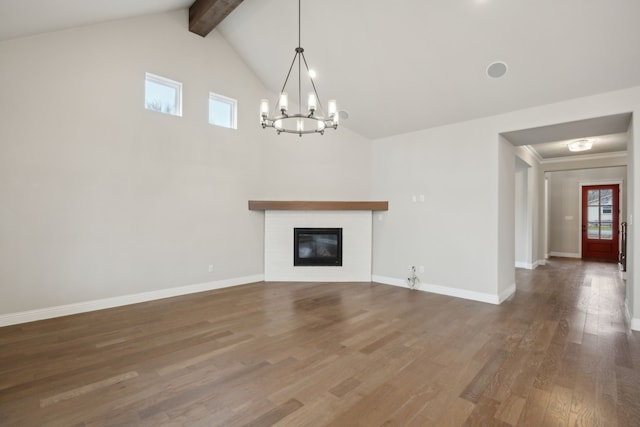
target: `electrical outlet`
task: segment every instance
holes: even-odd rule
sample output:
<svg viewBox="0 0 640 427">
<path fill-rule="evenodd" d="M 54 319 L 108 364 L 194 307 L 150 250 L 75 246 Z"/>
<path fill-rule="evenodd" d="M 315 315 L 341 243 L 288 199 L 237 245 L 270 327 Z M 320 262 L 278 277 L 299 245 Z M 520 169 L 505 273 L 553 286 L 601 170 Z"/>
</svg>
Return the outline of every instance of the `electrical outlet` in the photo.
<svg viewBox="0 0 640 427">
<path fill-rule="evenodd" d="M 214 267 L 213 264 L 209 264 L 208 269 L 208 270 L 210 273 L 213 272 Z"/>
<path fill-rule="evenodd" d="M 420 273 L 424 273 L 425 271 L 425 267 L 423 266 L 419 266 L 419 271 Z"/>
<path fill-rule="evenodd" d="M 412 202 L 415 202 L 413 203 L 417 202 L 417 197 L 418 196 L 414 195 L 412 197 Z"/>
<path fill-rule="evenodd" d="M 424 195 L 420 195 L 419 200 L 420 198 L 420 202 L 424 202 L 425 201 L 425 197 Z"/>
</svg>

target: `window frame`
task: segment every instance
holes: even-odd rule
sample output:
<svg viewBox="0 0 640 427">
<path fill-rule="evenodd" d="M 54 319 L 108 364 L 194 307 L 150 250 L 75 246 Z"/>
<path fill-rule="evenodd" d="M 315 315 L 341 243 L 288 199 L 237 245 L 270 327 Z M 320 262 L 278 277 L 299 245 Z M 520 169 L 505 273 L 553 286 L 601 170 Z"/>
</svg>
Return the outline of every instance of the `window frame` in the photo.
<svg viewBox="0 0 640 427">
<path fill-rule="evenodd" d="M 147 72 L 145 74 L 145 94 L 144 99 L 145 109 L 152 111 L 175 116 L 182 117 L 182 90 L 183 86 L 182 83 L 168 78 Z M 148 107 L 146 84 L 148 82 L 164 86 L 175 90 L 175 113 L 161 111 Z"/>
<path fill-rule="evenodd" d="M 238 102 L 236 99 L 215 93 L 210 91 L 208 101 L 208 115 L 207 120 L 209 124 L 215 126 L 230 129 L 237 130 L 237 112 Z M 230 106 L 230 122 L 231 126 L 227 126 L 216 124 L 211 122 L 211 103 L 212 101 L 226 104 Z"/>
</svg>

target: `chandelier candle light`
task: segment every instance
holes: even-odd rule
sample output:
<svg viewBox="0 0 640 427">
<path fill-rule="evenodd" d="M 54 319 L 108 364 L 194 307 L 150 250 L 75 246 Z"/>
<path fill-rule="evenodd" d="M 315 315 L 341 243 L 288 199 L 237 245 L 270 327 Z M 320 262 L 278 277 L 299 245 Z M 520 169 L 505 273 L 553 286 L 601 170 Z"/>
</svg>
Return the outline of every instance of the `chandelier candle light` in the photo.
<svg viewBox="0 0 640 427">
<path fill-rule="evenodd" d="M 263 128 L 273 127 L 279 135 L 281 132 L 298 134 L 301 138 L 302 134 L 318 133 L 323 134 L 326 128 L 337 129 L 339 121 L 339 114 L 337 110 L 336 100 L 328 100 L 326 116 L 321 104 L 313 77 L 313 73 L 310 71 L 300 42 L 301 26 L 300 0 L 298 0 L 298 19 L 299 23 L 298 30 L 298 46 L 276 103 L 277 108 L 271 113 L 268 99 L 262 99 L 260 105 L 260 123 Z M 296 62 L 298 66 L 298 113 L 289 113 L 289 96 L 285 90 L 290 76 Z M 302 67 L 303 63 L 309 78 L 312 90 L 307 96 L 307 112 L 302 114 Z"/>
</svg>

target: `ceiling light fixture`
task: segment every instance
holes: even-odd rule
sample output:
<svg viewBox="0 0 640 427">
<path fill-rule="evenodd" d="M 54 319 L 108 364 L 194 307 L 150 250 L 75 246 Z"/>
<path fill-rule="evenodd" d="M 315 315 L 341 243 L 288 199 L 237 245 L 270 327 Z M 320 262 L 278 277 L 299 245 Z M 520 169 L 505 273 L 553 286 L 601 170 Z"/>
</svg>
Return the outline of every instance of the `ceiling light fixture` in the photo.
<svg viewBox="0 0 640 427">
<path fill-rule="evenodd" d="M 593 141 L 589 139 L 579 139 L 581 140 L 577 140 L 570 142 L 567 146 L 570 152 L 578 152 L 590 150 L 592 147 Z"/>
<path fill-rule="evenodd" d="M 279 135 L 281 132 L 298 134 L 300 137 L 304 134 L 317 133 L 324 134 L 325 129 L 330 128 L 337 129 L 339 122 L 336 100 L 328 100 L 326 116 L 319 98 L 315 83 L 313 79 L 316 74 L 309 69 L 300 41 L 301 25 L 300 0 L 298 0 L 298 19 L 299 23 L 298 30 L 298 46 L 295 50 L 295 54 L 276 103 L 277 108 L 271 113 L 268 99 L 262 99 L 260 105 L 260 123 L 263 128 L 273 127 Z M 285 90 L 296 61 L 298 65 L 298 113 L 289 113 L 289 96 Z M 303 63 L 312 88 L 307 97 L 307 112 L 302 114 L 302 67 Z"/>
</svg>

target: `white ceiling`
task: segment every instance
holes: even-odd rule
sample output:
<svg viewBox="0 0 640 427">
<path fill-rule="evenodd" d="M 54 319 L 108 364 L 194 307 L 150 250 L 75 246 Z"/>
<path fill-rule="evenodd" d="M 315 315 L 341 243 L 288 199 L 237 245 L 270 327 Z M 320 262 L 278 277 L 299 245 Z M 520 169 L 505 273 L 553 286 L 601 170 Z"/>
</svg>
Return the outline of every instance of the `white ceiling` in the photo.
<svg viewBox="0 0 640 427">
<path fill-rule="evenodd" d="M 567 157 L 587 155 L 593 155 L 617 152 L 626 152 L 627 148 L 627 135 L 625 131 L 624 133 L 619 133 L 607 135 L 600 135 L 596 137 L 587 138 L 592 141 L 593 146 L 589 151 L 577 152 L 571 152 L 568 148 L 569 143 L 576 140 L 576 138 L 552 142 L 540 143 L 530 146 L 543 160 Z"/>
<path fill-rule="evenodd" d="M 502 133 L 501 135 L 515 146 L 527 146 L 539 156 L 541 160 L 589 155 L 627 152 L 628 138 L 627 132 L 632 118 L 631 112 L 613 115 L 557 124 L 534 128 Z M 572 152 L 568 150 L 568 144 L 578 139 L 590 139 L 593 144 L 592 150 L 583 152 Z"/>
<path fill-rule="evenodd" d="M 407 0 L 399 2 L 376 0 L 325 0 L 321 2 L 302 0 L 302 44 L 311 67 L 318 71 L 317 84 L 321 99 L 335 98 L 351 118 L 343 124 L 366 137 L 378 138 L 608 91 L 640 85 L 640 1 L 636 0 L 520 0 Z M 270 90 L 276 92 L 280 89 L 297 45 L 297 0 L 245 0 L 217 28 Z M 131 16 L 188 7 L 194 0 L 115 0 L 105 1 L 73 0 L 1 0 L 0 5 L 0 39 L 4 39 Z M 504 78 L 496 79 L 486 76 L 486 66 L 495 61 L 505 61 L 509 68 Z"/>
<path fill-rule="evenodd" d="M 4 40 L 46 32 L 82 26 L 102 22 L 153 13 L 157 13 L 189 7 L 195 0 L 61 0 L 0 0 L 0 40 Z"/>
</svg>

